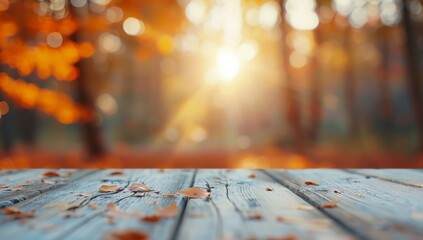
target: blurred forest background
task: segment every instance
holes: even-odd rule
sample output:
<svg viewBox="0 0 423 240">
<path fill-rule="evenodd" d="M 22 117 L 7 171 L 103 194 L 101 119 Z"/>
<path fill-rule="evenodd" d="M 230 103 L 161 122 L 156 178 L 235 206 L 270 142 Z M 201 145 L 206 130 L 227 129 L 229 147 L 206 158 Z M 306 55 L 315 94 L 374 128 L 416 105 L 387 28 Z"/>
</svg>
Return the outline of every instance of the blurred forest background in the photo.
<svg viewBox="0 0 423 240">
<path fill-rule="evenodd" d="M 149 0 L 0 0 L 0 167 L 287 167 L 292 168 L 315 167 L 423 167 L 423 1 L 414 0 Z"/>
</svg>

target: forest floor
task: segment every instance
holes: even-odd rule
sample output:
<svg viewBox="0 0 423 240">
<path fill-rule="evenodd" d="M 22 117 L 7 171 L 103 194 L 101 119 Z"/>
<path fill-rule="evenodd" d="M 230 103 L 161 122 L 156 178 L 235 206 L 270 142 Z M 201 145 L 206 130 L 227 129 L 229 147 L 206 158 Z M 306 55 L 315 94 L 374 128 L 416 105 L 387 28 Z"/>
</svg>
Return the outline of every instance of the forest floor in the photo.
<svg viewBox="0 0 423 240">
<path fill-rule="evenodd" d="M 0 152 L 0 168 L 423 168 L 423 153 L 410 155 L 403 155 L 377 151 L 362 153 L 348 153 L 344 151 L 329 149 L 318 149 L 307 153 L 303 153 L 275 148 L 258 149 L 234 152 L 222 151 L 175 152 L 143 150 L 124 148 L 116 149 L 101 157 L 89 157 L 81 150 L 62 152 L 55 152 L 51 150 L 43 150 L 20 147 L 7 154 Z"/>
</svg>

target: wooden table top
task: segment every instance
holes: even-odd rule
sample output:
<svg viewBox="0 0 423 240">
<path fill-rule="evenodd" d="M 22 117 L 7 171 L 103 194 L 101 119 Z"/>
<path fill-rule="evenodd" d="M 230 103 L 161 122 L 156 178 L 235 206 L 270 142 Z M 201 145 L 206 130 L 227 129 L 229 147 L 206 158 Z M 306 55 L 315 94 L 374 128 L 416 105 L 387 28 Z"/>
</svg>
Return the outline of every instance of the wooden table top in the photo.
<svg viewBox="0 0 423 240">
<path fill-rule="evenodd" d="M 94 170 L 56 169 L 33 169 L 29 170 L 0 170 L 0 239 L 161 239 L 199 239 L 203 240 L 216 239 L 423 239 L 423 170 L 409 169 L 362 169 L 358 170 L 316 169 L 295 170 L 201 169 L 197 170 L 189 169 L 114 169 Z"/>
</svg>

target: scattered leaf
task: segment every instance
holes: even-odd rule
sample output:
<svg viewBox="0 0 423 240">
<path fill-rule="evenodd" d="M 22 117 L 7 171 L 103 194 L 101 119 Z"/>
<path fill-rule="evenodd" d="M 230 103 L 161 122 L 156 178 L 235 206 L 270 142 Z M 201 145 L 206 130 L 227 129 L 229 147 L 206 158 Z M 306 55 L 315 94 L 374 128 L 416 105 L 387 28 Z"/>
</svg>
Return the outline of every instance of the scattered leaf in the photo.
<svg viewBox="0 0 423 240">
<path fill-rule="evenodd" d="M 65 218 L 71 218 L 83 216 L 82 215 L 80 212 L 74 211 L 69 211 L 71 212 L 67 212 L 62 216 Z"/>
<path fill-rule="evenodd" d="M 313 206 L 309 205 L 297 205 L 296 208 L 302 210 L 315 210 L 315 208 Z"/>
<path fill-rule="evenodd" d="M 318 186 L 320 185 L 316 182 L 312 181 L 305 181 L 306 186 L 307 185 Z"/>
<path fill-rule="evenodd" d="M 261 220 L 263 219 L 262 215 L 257 213 L 258 214 L 254 214 L 248 215 L 244 218 L 251 220 Z"/>
<path fill-rule="evenodd" d="M 79 193 L 78 196 L 90 198 L 90 197 L 94 196 L 94 194 L 86 193 Z"/>
<path fill-rule="evenodd" d="M 58 177 L 61 175 L 58 173 L 53 171 L 49 171 L 44 173 L 43 172 L 42 177 Z"/>
<path fill-rule="evenodd" d="M 158 202 L 156 201 L 149 201 L 145 204 L 152 205 L 154 205 Z"/>
<path fill-rule="evenodd" d="M 126 213 L 121 210 L 120 209 L 115 203 L 108 203 L 107 208 L 108 208 L 106 212 L 103 214 L 109 219 L 109 223 L 112 224 L 114 223 L 114 219 L 117 218 L 125 218 L 129 216 L 130 215 Z"/>
<path fill-rule="evenodd" d="M 103 239 L 108 240 L 148 240 L 149 238 L 149 234 L 143 231 L 137 230 L 128 229 L 130 230 L 123 230 L 106 233 Z"/>
<path fill-rule="evenodd" d="M 171 204 L 162 208 L 157 208 L 156 215 L 157 215 L 163 218 L 171 218 L 177 215 L 179 211 L 179 209 L 176 203 L 171 203 Z"/>
<path fill-rule="evenodd" d="M 286 236 L 274 237 L 269 237 L 265 240 L 298 240 L 299 238 L 297 236 L 293 235 L 284 235 Z"/>
<path fill-rule="evenodd" d="M 334 208 L 338 206 L 338 202 L 334 201 L 329 201 L 331 202 L 327 202 L 320 205 L 321 208 Z"/>
<path fill-rule="evenodd" d="M 93 203 L 89 203 L 87 206 L 92 209 L 97 209 L 100 207 L 98 205 Z"/>
<path fill-rule="evenodd" d="M 79 208 L 79 205 L 77 204 L 61 203 L 50 203 L 46 205 L 46 207 L 50 207 L 59 208 L 63 210 L 69 211 L 72 210 Z"/>
<path fill-rule="evenodd" d="M 210 196 L 210 193 L 198 187 L 192 187 L 187 189 L 181 190 L 176 192 L 176 194 L 179 194 L 187 197 L 194 198 L 206 198 Z"/>
<path fill-rule="evenodd" d="M 249 174 L 247 177 L 250 178 L 256 178 L 256 174 L 254 173 Z"/>
<path fill-rule="evenodd" d="M 56 182 L 44 179 L 42 179 L 41 182 L 52 185 L 56 184 Z"/>
<path fill-rule="evenodd" d="M 207 216 L 207 214 L 199 212 L 193 212 L 195 213 L 190 213 L 189 212 L 188 217 L 195 218 L 202 218 Z"/>
<path fill-rule="evenodd" d="M 279 222 L 285 223 L 286 221 L 287 220 L 283 217 L 280 216 L 276 217 L 276 221 Z"/>
<path fill-rule="evenodd" d="M 146 184 L 142 183 L 141 184 L 137 183 L 133 183 L 130 187 L 129 190 L 133 192 L 147 192 L 152 191 Z"/>
<path fill-rule="evenodd" d="M 156 223 L 160 221 L 161 219 L 161 217 L 157 215 L 146 215 L 148 216 L 144 216 L 140 218 L 140 221 L 152 223 Z"/>
<path fill-rule="evenodd" d="M 121 190 L 116 186 L 118 185 L 101 185 L 99 189 L 100 192 L 117 192 L 115 191 Z"/>
<path fill-rule="evenodd" d="M 264 189 L 267 191 L 273 191 L 273 188 L 272 188 L 268 186 Z"/>
<path fill-rule="evenodd" d="M 31 218 L 35 217 L 35 212 L 34 210 L 26 212 L 23 211 L 17 208 L 13 207 L 7 207 L 3 209 L 3 213 L 10 216 L 10 219 L 18 219 Z"/>
<path fill-rule="evenodd" d="M 122 175 L 125 173 L 123 171 L 117 170 L 118 171 L 113 171 L 109 174 L 113 176 L 114 175 Z"/>
</svg>

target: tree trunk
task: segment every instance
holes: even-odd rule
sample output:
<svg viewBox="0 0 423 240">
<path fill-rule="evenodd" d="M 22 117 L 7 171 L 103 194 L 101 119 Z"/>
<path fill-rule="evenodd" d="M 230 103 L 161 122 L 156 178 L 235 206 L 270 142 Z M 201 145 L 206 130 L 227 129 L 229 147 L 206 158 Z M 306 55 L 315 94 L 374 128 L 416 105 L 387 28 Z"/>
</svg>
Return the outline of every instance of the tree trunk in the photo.
<svg viewBox="0 0 423 240">
<path fill-rule="evenodd" d="M 356 92 L 356 78 L 354 68 L 354 60 L 353 35 L 353 30 L 349 25 L 347 32 L 345 42 L 345 49 L 347 52 L 347 65 L 345 71 L 345 87 L 344 91 L 345 95 L 345 100 L 347 115 L 349 123 L 349 135 L 352 139 L 356 137 L 359 129 L 358 124 L 358 120 Z"/>
<path fill-rule="evenodd" d="M 75 79 L 75 86 L 77 94 L 76 102 L 86 108 L 91 112 L 93 117 L 88 121 L 82 121 L 81 123 L 84 142 L 87 152 L 90 157 L 97 157 L 105 154 L 105 148 L 104 139 L 101 132 L 98 124 L 98 120 L 96 116 L 96 111 L 94 103 L 89 91 L 88 84 L 89 78 L 85 77 L 86 70 L 83 68 L 87 60 L 81 59 L 74 65 L 78 68 L 80 73 L 77 79 Z M 81 27 L 69 38 L 77 43 L 80 42 L 81 36 Z M 82 25 L 80 17 L 72 7 L 69 8 L 73 16 L 79 20 L 79 26 Z M 88 160 L 96 160 L 91 158 Z"/>
<path fill-rule="evenodd" d="M 423 101 L 421 81 L 423 80 L 420 75 L 419 68 L 419 62 L 418 47 L 416 29 L 414 28 L 409 9 L 408 8 L 408 1 L 404 0 L 402 8 L 403 20 L 403 24 L 405 36 L 405 48 L 408 74 L 407 79 L 407 83 L 414 112 L 417 128 L 419 140 L 419 150 L 423 150 L 423 107 L 422 105 Z"/>
<path fill-rule="evenodd" d="M 281 12 L 281 16 L 282 20 L 281 24 L 283 35 L 282 49 L 283 53 L 283 61 L 285 73 L 285 83 L 284 90 L 286 106 L 286 115 L 288 123 L 291 129 L 292 137 L 295 143 L 297 148 L 301 153 L 305 148 L 305 141 L 304 136 L 301 125 L 301 116 L 300 114 L 298 96 L 296 90 L 293 86 L 292 82 L 293 78 L 292 69 L 289 62 L 289 57 L 290 51 L 288 46 L 286 42 L 286 37 L 289 30 L 289 27 L 286 21 L 285 14 L 285 7 L 284 5 L 285 1 L 282 1 Z"/>
</svg>

